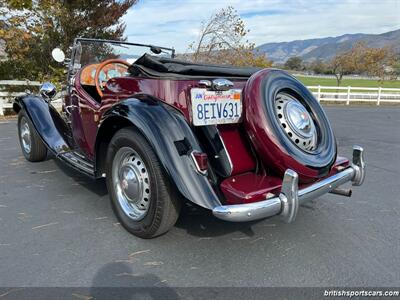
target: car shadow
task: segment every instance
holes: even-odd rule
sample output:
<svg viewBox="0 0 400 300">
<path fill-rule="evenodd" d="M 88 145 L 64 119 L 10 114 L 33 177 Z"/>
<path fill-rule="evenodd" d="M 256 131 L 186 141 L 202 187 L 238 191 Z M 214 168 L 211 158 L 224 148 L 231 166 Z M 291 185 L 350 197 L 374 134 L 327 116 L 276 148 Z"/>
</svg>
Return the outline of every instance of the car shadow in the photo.
<svg viewBox="0 0 400 300">
<path fill-rule="evenodd" d="M 79 172 L 58 159 L 54 157 L 54 161 L 58 168 L 66 175 L 71 178 L 77 183 L 92 192 L 101 197 L 107 195 L 108 193 L 105 181 L 106 180 L 102 178 L 96 180 Z"/>
<path fill-rule="evenodd" d="M 130 266 L 123 262 L 111 262 L 100 268 L 93 279 L 89 294 L 94 299 L 163 299 L 172 300 L 181 299 L 175 290 L 170 287 L 166 284 L 166 280 L 162 280 L 157 276 L 151 273 L 139 274 L 134 273 Z"/>
<path fill-rule="evenodd" d="M 252 226 L 264 220 L 260 220 L 249 222 L 241 222 L 237 223 L 233 222 L 227 222 L 214 217 L 211 211 L 186 201 L 182 204 L 182 210 L 175 226 L 176 227 L 185 230 L 190 235 L 197 237 L 216 237 L 230 234 L 234 232 L 240 232 L 249 237 L 253 237 L 255 234 L 252 228 Z M 107 188 L 104 179 L 95 180 L 87 176 L 80 173 L 71 167 L 54 157 L 54 162 L 61 171 L 81 186 L 101 197 L 108 194 Z"/>
<path fill-rule="evenodd" d="M 175 227 L 185 230 L 190 235 L 197 237 L 216 237 L 230 234 L 234 232 L 240 232 L 249 237 L 255 236 L 255 233 L 252 228 L 256 224 L 264 220 L 260 220 L 248 222 L 229 222 L 221 220 L 213 216 L 211 211 L 198 206 L 195 206 L 189 203 L 185 203 L 183 207 Z"/>
</svg>

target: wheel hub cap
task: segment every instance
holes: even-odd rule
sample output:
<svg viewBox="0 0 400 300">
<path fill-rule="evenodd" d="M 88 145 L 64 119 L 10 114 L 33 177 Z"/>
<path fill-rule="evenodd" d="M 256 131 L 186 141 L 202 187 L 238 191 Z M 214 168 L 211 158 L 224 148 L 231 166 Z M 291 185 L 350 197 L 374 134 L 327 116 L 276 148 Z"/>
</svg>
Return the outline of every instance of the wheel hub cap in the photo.
<svg viewBox="0 0 400 300">
<path fill-rule="evenodd" d="M 309 152 L 316 149 L 317 139 L 317 132 L 312 117 L 305 107 L 296 99 L 290 95 L 282 93 L 279 93 L 275 102 L 275 112 L 282 128 L 291 141 L 301 149 Z"/>
<path fill-rule="evenodd" d="M 285 110 L 288 122 L 292 129 L 298 134 L 308 137 L 312 136 L 313 132 L 312 131 L 311 117 L 303 106 L 297 102 L 291 101 L 286 104 Z"/>
<path fill-rule="evenodd" d="M 139 179 L 136 174 L 134 169 L 130 166 L 126 165 L 121 168 L 121 174 L 120 178 L 121 188 L 124 193 L 129 199 L 133 199 L 137 198 L 138 195 L 141 195 L 142 191 L 142 186 L 143 186 L 142 182 L 139 182 Z"/>
<path fill-rule="evenodd" d="M 31 136 L 29 126 L 25 117 L 23 117 L 20 124 L 20 134 L 22 145 L 25 151 L 25 152 L 29 154 L 31 150 Z"/>
<path fill-rule="evenodd" d="M 141 220 L 147 213 L 150 203 L 150 188 L 149 175 L 146 166 L 140 156 L 132 149 L 128 147 L 123 147 L 117 151 L 113 162 L 112 171 L 113 183 L 120 206 L 125 214 L 130 218 L 136 221 Z"/>
</svg>

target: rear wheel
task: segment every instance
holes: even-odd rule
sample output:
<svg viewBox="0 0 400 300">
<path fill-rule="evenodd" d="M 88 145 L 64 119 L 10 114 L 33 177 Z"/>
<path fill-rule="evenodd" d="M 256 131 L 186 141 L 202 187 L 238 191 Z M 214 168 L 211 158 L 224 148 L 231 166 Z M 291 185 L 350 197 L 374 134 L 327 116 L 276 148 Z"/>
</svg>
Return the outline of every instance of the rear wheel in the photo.
<svg viewBox="0 0 400 300">
<path fill-rule="evenodd" d="M 112 139 L 109 146 L 107 156 L 107 185 L 109 192 L 113 209 L 117 217 L 125 228 L 134 235 L 144 238 L 152 238 L 167 232 L 175 223 L 178 217 L 180 206 L 174 190 L 165 175 L 158 159 L 151 146 L 143 136 L 133 128 L 123 128 L 116 133 Z"/>
<path fill-rule="evenodd" d="M 21 149 L 23 154 L 28 161 L 35 162 L 42 161 L 46 158 L 47 154 L 47 149 L 42 141 L 39 136 L 31 121 L 24 110 L 22 108 L 18 116 L 18 132 Z"/>
</svg>

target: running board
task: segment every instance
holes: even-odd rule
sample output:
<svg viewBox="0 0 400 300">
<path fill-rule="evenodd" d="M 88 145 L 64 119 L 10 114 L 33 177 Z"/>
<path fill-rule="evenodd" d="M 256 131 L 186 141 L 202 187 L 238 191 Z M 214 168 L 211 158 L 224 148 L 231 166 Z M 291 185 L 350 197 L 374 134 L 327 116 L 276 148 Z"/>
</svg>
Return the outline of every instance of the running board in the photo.
<svg viewBox="0 0 400 300">
<path fill-rule="evenodd" d="M 69 152 L 64 152 L 59 154 L 58 157 L 79 171 L 86 174 L 87 175 L 94 177 L 94 166 L 92 162 L 88 160 L 81 154 L 77 152 L 73 151 Z"/>
</svg>

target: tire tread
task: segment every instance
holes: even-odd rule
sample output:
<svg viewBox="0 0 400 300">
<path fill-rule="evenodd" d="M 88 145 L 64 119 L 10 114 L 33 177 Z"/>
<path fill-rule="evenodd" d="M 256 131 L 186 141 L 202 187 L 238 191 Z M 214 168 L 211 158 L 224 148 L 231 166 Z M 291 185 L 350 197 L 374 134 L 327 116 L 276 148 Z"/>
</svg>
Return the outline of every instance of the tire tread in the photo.
<svg viewBox="0 0 400 300">
<path fill-rule="evenodd" d="M 27 160 L 33 162 L 37 162 L 45 160 L 47 156 L 47 149 L 36 130 L 32 122 L 25 111 L 22 109 L 19 114 L 18 117 L 18 133 L 21 146 L 21 149 L 24 155 Z M 26 153 L 24 149 L 23 148 L 20 136 L 20 124 L 21 120 L 23 117 L 27 120 L 30 131 L 31 139 L 31 149 L 30 153 Z"/>
<path fill-rule="evenodd" d="M 167 232 L 175 223 L 179 215 L 180 207 L 180 203 L 174 188 L 169 181 L 159 160 L 151 145 L 148 142 L 146 138 L 133 127 L 127 127 L 119 130 L 114 136 L 111 141 L 107 156 L 107 183 L 111 197 L 112 197 L 110 189 L 113 189 L 112 182 L 111 167 L 112 169 L 112 154 L 116 152 L 115 143 L 118 139 L 131 140 L 135 144 L 139 145 L 141 152 L 146 153 L 146 163 L 150 165 L 148 168 L 154 171 L 154 176 L 156 179 L 156 190 L 152 190 L 151 201 L 156 201 L 154 216 L 150 226 L 145 230 L 137 230 L 126 223 L 119 213 L 115 206 L 118 200 L 111 199 L 114 211 L 124 228 L 133 234 L 142 238 L 153 238 Z M 136 151 L 139 149 L 133 149 Z"/>
</svg>

